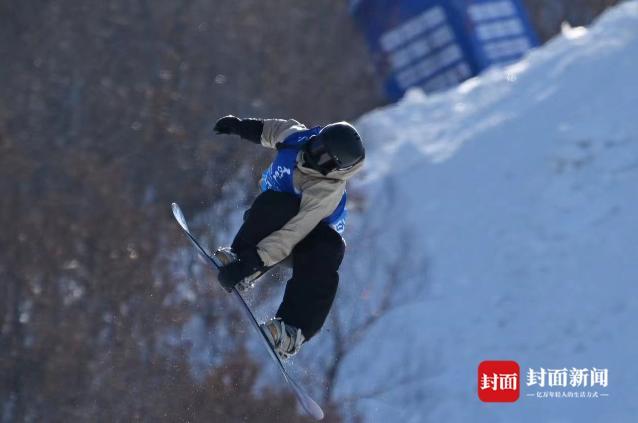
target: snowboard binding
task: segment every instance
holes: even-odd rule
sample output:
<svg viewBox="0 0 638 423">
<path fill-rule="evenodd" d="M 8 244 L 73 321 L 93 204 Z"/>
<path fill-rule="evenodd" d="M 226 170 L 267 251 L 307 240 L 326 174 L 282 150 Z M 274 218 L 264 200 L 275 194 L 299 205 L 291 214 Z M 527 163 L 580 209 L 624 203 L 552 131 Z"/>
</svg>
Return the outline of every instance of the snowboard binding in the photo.
<svg viewBox="0 0 638 423">
<path fill-rule="evenodd" d="M 220 247 L 215 251 L 213 255 L 219 262 L 222 267 L 232 264 L 238 260 L 237 256 L 230 247 Z M 235 286 L 239 292 L 244 292 L 250 289 L 254 288 L 256 280 L 263 274 L 263 271 L 257 271 L 238 282 Z M 230 292 L 233 286 L 225 286 L 220 280 L 220 283 L 224 289 Z"/>
<path fill-rule="evenodd" d="M 260 328 L 270 343 L 281 359 L 285 360 L 297 354 L 305 340 L 302 330 L 287 324 L 280 318 L 274 318 L 264 323 L 260 324 Z"/>
</svg>

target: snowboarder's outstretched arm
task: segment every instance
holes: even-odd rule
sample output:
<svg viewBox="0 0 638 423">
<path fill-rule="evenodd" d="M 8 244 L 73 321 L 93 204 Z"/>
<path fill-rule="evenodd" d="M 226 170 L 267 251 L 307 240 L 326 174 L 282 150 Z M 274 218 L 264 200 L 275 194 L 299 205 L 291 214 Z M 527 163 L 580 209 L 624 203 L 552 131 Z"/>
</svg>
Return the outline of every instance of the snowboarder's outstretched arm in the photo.
<svg viewBox="0 0 638 423">
<path fill-rule="evenodd" d="M 250 118 L 242 119 L 229 115 L 219 119 L 215 125 L 214 130 L 219 134 L 233 134 L 238 135 L 242 138 L 252 142 L 256 144 L 260 144 L 266 147 L 275 148 L 278 143 L 282 142 L 285 138 L 293 133 L 307 129 L 304 125 L 293 119 L 284 120 L 282 119 L 258 119 Z"/>
</svg>

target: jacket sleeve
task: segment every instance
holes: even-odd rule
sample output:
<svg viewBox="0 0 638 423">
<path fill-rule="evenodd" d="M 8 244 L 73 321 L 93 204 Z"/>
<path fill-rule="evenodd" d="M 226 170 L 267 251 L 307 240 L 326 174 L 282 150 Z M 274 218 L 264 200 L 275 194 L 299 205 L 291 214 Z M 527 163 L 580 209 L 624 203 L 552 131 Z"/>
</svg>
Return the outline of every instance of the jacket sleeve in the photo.
<svg viewBox="0 0 638 423">
<path fill-rule="evenodd" d="M 275 148 L 278 143 L 282 142 L 285 138 L 293 133 L 307 129 L 304 125 L 293 119 L 284 120 L 282 119 L 263 119 L 263 129 L 261 135 L 261 144 L 266 147 Z"/>
<path fill-rule="evenodd" d="M 327 217 L 335 210 L 342 198 L 346 185 L 345 181 L 333 179 L 317 179 L 308 182 L 306 187 L 302 187 L 301 203 L 299 212 L 279 230 L 274 232 L 260 242 L 257 246 L 257 252 L 266 266 L 272 266 L 290 255 L 295 245 L 308 235 L 323 219 Z"/>
</svg>

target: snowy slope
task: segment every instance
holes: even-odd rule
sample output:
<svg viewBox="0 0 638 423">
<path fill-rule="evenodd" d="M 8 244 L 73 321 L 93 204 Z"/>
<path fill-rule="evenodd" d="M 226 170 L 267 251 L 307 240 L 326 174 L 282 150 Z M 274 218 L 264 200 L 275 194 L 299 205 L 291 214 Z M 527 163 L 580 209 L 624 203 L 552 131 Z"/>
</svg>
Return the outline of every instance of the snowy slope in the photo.
<svg viewBox="0 0 638 423">
<path fill-rule="evenodd" d="M 414 90 L 398 104 L 371 112 L 357 122 L 368 144 L 368 172 L 363 187 L 367 192 L 369 206 L 360 219 L 377 219 L 386 212 L 388 248 L 398 248 L 397 229 L 408 227 L 419 243 L 417 250 L 427 256 L 429 269 L 427 277 L 416 275 L 410 284 L 430 284 L 419 302 L 399 309 L 377 325 L 367 340 L 346 362 L 338 392 L 342 397 L 383 383 L 383 376 L 410 366 L 397 351 L 412 351 L 411 360 L 421 360 L 424 369 L 415 382 L 358 404 L 367 421 L 514 422 L 638 421 L 638 210 L 638 2 L 632 1 L 612 9 L 590 28 L 565 29 L 563 34 L 510 68 L 491 70 L 451 91 L 430 97 Z M 514 404 L 480 403 L 476 393 L 477 366 L 482 360 L 509 359 L 518 361 L 523 371 L 529 368 L 597 367 L 609 369 L 609 397 L 597 399 L 537 399 L 523 396 L 536 390 L 523 386 L 521 399 Z M 393 181 L 394 212 L 372 206 L 388 195 L 386 182 Z"/>
</svg>

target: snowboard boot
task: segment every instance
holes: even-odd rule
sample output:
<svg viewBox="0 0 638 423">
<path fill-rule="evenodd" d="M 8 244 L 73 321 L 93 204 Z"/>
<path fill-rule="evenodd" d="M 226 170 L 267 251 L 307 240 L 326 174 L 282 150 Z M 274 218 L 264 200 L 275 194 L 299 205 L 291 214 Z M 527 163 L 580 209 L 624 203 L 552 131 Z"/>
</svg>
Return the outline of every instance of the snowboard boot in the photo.
<svg viewBox="0 0 638 423">
<path fill-rule="evenodd" d="M 223 267 L 228 265 L 234 262 L 238 259 L 236 255 L 230 247 L 220 247 L 214 252 L 213 256 L 219 263 Z M 241 292 L 247 291 L 255 286 L 256 279 L 260 276 L 261 272 L 256 272 L 256 273 L 245 278 L 236 285 L 236 288 Z"/>
<path fill-rule="evenodd" d="M 300 329 L 285 323 L 279 318 L 274 318 L 259 325 L 262 331 L 266 336 L 273 348 L 284 361 L 298 353 L 305 339 Z"/>
</svg>

